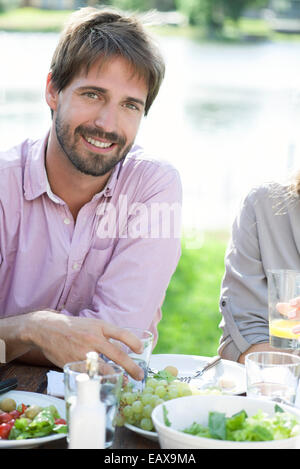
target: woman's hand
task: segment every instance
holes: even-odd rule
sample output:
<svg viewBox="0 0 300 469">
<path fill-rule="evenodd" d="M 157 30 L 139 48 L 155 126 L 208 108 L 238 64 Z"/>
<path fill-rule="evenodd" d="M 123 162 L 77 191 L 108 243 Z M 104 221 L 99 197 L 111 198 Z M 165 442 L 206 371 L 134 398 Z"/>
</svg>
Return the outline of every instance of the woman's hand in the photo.
<svg viewBox="0 0 300 469">
<path fill-rule="evenodd" d="M 284 316 L 291 320 L 300 320 L 300 297 L 295 297 L 297 298 L 294 298 L 288 302 L 284 303 L 277 303 L 276 307 L 279 313 Z M 292 332 L 296 334 L 300 334 L 300 324 L 292 328 Z"/>
</svg>

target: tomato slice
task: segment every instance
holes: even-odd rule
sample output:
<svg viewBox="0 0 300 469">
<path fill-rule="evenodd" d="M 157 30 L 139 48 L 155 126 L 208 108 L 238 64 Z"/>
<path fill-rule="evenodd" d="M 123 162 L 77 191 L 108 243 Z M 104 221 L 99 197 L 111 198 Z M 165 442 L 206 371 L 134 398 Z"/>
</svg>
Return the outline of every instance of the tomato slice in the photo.
<svg viewBox="0 0 300 469">
<path fill-rule="evenodd" d="M 8 413 L 12 416 L 13 419 L 18 419 L 20 416 L 21 414 L 22 413 L 17 410 L 14 410 Z"/>
<path fill-rule="evenodd" d="M 3 439 L 8 439 L 10 431 L 12 427 L 10 424 L 11 423 L 2 423 L 0 426 L 0 438 Z"/>
<path fill-rule="evenodd" d="M 13 419 L 13 416 L 8 413 L 5 412 L 0 415 L 0 424 L 6 423 Z"/>
<path fill-rule="evenodd" d="M 66 425 L 64 424 L 66 424 L 66 420 L 65 420 L 61 418 L 57 419 L 55 419 L 55 424 L 59 425 L 60 424 Z"/>
</svg>

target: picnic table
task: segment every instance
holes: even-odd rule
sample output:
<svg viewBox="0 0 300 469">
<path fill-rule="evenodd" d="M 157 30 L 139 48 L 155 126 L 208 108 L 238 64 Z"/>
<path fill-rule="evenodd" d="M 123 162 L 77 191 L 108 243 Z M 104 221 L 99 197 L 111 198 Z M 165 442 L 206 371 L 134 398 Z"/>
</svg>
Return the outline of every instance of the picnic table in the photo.
<svg viewBox="0 0 300 469">
<path fill-rule="evenodd" d="M 18 386 L 16 390 L 39 393 L 43 394 L 47 394 L 47 374 L 50 369 L 47 367 L 33 366 L 25 365 L 16 361 L 4 365 L 0 365 L 0 381 L 6 379 L 16 377 L 18 381 Z M 159 449 L 160 447 L 158 443 L 147 439 L 124 427 L 116 427 L 114 442 L 110 449 Z M 67 449 L 68 446 L 65 438 L 55 441 L 46 443 L 39 446 L 39 449 Z M 52 369 L 56 371 L 62 371 L 54 368 Z"/>
</svg>

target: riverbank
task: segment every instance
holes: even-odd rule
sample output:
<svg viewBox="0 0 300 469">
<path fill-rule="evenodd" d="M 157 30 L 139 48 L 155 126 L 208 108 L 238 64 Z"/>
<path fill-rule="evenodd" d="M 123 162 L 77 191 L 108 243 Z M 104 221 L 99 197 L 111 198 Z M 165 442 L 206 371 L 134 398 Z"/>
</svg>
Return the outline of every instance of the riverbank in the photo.
<svg viewBox="0 0 300 469">
<path fill-rule="evenodd" d="M 222 35 L 208 39 L 203 28 L 198 27 L 165 25 L 152 27 L 153 31 L 160 35 L 171 35 L 182 36 L 197 40 L 209 40 L 225 42 L 241 42 L 275 40 L 300 40 L 300 34 L 288 34 L 276 33 L 272 31 L 264 20 L 256 19 L 242 18 L 238 24 L 231 21 L 227 21 Z M 46 10 L 28 7 L 24 7 L 10 10 L 0 14 L 0 31 L 17 32 L 60 32 L 64 24 L 72 10 Z"/>
</svg>

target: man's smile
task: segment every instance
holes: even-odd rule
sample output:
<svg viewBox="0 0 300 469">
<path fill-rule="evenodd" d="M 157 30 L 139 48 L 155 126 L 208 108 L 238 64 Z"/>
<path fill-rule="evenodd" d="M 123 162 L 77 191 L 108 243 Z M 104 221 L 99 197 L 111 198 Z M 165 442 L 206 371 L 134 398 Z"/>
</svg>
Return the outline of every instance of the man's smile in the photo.
<svg viewBox="0 0 300 469">
<path fill-rule="evenodd" d="M 87 137 L 86 140 L 93 145 L 100 148 L 107 148 L 112 146 L 113 144 L 114 143 L 105 142 L 101 142 L 103 141 L 92 139 L 94 138 Z"/>
<path fill-rule="evenodd" d="M 85 144 L 87 145 L 91 150 L 93 146 L 93 150 L 108 151 L 112 149 L 116 146 L 115 142 L 100 140 L 93 137 L 90 137 L 82 135 L 82 139 L 83 139 Z"/>
</svg>

